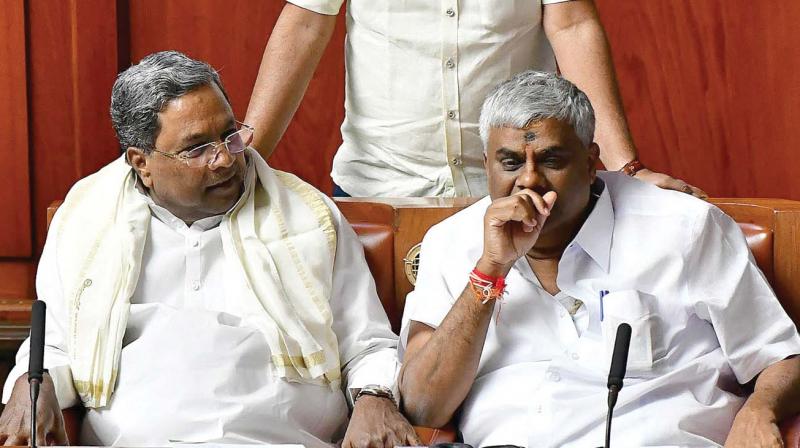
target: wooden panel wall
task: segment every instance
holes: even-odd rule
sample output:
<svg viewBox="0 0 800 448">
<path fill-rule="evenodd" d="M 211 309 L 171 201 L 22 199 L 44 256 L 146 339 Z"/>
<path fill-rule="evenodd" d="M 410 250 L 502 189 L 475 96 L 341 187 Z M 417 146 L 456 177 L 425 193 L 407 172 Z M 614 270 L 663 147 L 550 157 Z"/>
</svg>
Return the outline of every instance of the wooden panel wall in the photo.
<svg viewBox="0 0 800 448">
<path fill-rule="evenodd" d="M 264 47 L 284 2 L 273 0 L 122 0 L 95 2 L 76 0 L 0 0 L 0 160 L 5 168 L 0 180 L 0 203 L 5 219 L 0 222 L 0 298 L 32 298 L 36 257 L 44 242 L 46 205 L 62 197 L 75 181 L 119 155 L 108 117 L 110 89 L 117 73 L 150 52 L 175 48 L 218 67 L 238 117 L 243 117 Z M 800 198 L 800 153 L 794 149 L 796 121 L 800 113 L 800 41 L 793 29 L 800 20 L 800 2 L 776 2 L 744 0 L 596 0 L 611 42 L 626 110 L 644 161 L 656 169 L 672 173 L 702 187 L 715 196 Z M 343 73 L 344 21 L 341 13 L 336 32 L 297 115 L 270 164 L 294 172 L 325 191 L 330 191 L 329 169 L 333 155 L 340 142 L 339 128 L 343 115 Z"/>
<path fill-rule="evenodd" d="M 703 188 L 713 196 L 742 197 L 779 197 L 800 199 L 800 152 L 796 149 L 800 112 L 800 34 L 796 31 L 800 18 L 800 1 L 706 0 L 652 0 L 646 1 L 596 0 L 612 49 L 629 122 L 645 163 L 685 179 Z"/>
<path fill-rule="evenodd" d="M 4 210 L 4 229 L 0 230 L 0 257 L 30 257 L 32 248 L 30 207 L 28 125 L 24 7 L 24 0 L 0 0 L 0 81 L 0 149 L 0 166 L 4 167 L 3 174 L 0 178 L 0 209 Z M 0 274 L 0 282 L 4 279 Z"/>
</svg>

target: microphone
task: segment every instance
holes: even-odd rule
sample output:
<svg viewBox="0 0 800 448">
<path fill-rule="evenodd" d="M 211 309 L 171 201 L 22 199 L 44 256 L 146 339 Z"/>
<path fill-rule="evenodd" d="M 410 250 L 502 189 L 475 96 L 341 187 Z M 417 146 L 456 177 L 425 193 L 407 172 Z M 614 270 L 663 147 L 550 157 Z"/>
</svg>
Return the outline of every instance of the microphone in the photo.
<svg viewBox="0 0 800 448">
<path fill-rule="evenodd" d="M 43 367 L 45 332 L 45 319 L 46 303 L 40 300 L 33 301 L 31 309 L 31 325 L 30 348 L 28 378 L 30 386 L 31 410 L 31 434 L 30 443 L 32 448 L 36 448 L 37 444 L 36 442 L 37 426 L 36 420 L 37 410 L 37 403 L 40 385 L 43 380 L 44 369 Z"/>
<path fill-rule="evenodd" d="M 629 324 L 623 323 L 618 326 L 615 341 L 607 384 L 608 390 L 608 411 L 606 425 L 605 444 L 605 448 L 610 448 L 610 442 L 611 424 L 614 407 L 617 401 L 618 394 L 623 386 L 623 380 L 625 376 L 631 335 L 632 330 Z"/>
</svg>

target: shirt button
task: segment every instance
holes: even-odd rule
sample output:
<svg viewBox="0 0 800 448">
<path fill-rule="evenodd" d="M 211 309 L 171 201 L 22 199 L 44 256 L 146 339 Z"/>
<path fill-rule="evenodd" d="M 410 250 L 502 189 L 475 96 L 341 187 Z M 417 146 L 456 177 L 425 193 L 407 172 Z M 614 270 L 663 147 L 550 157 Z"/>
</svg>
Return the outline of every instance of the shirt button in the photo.
<svg viewBox="0 0 800 448">
<path fill-rule="evenodd" d="M 454 17 L 455 15 L 455 10 L 454 12 L 453 8 L 448 8 L 446 11 L 446 15 L 450 17 Z"/>
<path fill-rule="evenodd" d="M 451 164 L 455 166 L 457 166 L 461 165 L 461 160 L 459 157 L 455 157 L 451 159 Z"/>
<path fill-rule="evenodd" d="M 452 58 L 448 58 L 445 64 L 448 69 L 452 69 L 455 67 L 455 63 Z"/>
<path fill-rule="evenodd" d="M 580 359 L 580 357 L 578 353 L 574 352 L 572 353 L 571 354 L 571 358 L 576 361 Z"/>
<path fill-rule="evenodd" d="M 557 372 L 552 371 L 548 373 L 548 379 L 553 382 L 559 382 L 561 378 L 559 373 Z"/>
<path fill-rule="evenodd" d="M 193 247 L 197 248 L 200 244 L 198 240 L 194 240 L 192 243 L 192 247 Z"/>
<path fill-rule="evenodd" d="M 456 115 L 456 112 L 451 110 L 452 111 L 449 111 L 447 115 L 449 119 L 455 119 Z"/>
<path fill-rule="evenodd" d="M 201 286 L 199 281 L 194 281 L 191 286 L 194 291 L 198 291 L 200 289 L 200 285 Z"/>
<path fill-rule="evenodd" d="M 564 317 L 566 313 L 562 308 L 559 312 L 559 317 Z"/>
</svg>

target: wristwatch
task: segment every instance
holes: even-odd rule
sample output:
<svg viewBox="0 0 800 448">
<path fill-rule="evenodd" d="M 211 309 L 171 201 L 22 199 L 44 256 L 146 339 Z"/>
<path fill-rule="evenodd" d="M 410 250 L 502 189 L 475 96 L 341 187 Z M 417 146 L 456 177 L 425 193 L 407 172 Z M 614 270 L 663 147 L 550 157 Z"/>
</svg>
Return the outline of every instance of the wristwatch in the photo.
<svg viewBox="0 0 800 448">
<path fill-rule="evenodd" d="M 373 384 L 362 387 L 358 393 L 355 398 L 354 403 L 360 398 L 365 395 L 375 396 L 377 397 L 386 398 L 394 402 L 394 396 L 392 390 L 386 387 Z"/>
</svg>

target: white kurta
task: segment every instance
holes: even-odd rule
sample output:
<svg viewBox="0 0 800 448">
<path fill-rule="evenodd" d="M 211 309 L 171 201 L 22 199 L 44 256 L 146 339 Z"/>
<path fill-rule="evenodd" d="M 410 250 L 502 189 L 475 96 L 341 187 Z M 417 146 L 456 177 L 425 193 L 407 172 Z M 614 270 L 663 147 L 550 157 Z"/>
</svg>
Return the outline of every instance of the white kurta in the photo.
<svg viewBox="0 0 800 448">
<path fill-rule="evenodd" d="M 736 383 L 745 384 L 770 364 L 800 352 L 800 337 L 756 264 L 736 223 L 714 206 L 682 193 L 664 190 L 617 173 L 598 173 L 606 184 L 591 213 L 559 262 L 557 281 L 560 291 L 555 297 L 544 291 L 525 259 L 518 261 L 507 277 L 507 291 L 497 320 L 491 319 L 475 381 L 463 405 L 460 426 L 466 442 L 478 447 L 506 443 L 534 447 L 590 447 L 603 445 L 605 425 L 608 369 L 617 325 L 626 320 L 633 328 L 627 375 L 614 414 L 612 441 L 619 447 L 692 446 L 721 446 L 744 399 Z M 409 319 L 437 328 L 467 284 L 468 276 L 482 252 L 483 216 L 491 201 L 488 197 L 431 229 L 423 241 L 418 281 L 406 304 L 402 337 L 407 333 Z M 584 303 L 571 318 L 570 314 L 576 298 Z M 600 291 L 609 291 L 601 307 Z"/>
<path fill-rule="evenodd" d="M 348 411 L 345 393 L 328 387 L 295 383 L 272 377 L 267 365 L 270 361 L 269 347 L 261 333 L 241 317 L 244 313 L 236 298 L 245 283 L 239 272 L 228 269 L 224 260 L 219 224 L 222 216 L 203 219 L 189 226 L 151 202 L 152 216 L 143 259 L 143 268 L 131 305 L 122 351 L 118 381 L 110 406 L 88 411 L 82 430 L 81 443 L 107 445 L 161 445 L 171 441 L 204 442 L 301 443 L 308 447 L 322 447 L 343 437 Z M 393 387 L 396 370 L 396 340 L 379 300 L 357 236 L 333 203 L 328 199 L 338 236 L 331 303 L 333 329 L 338 339 L 344 386 L 355 389 L 370 383 Z M 66 348 L 67 313 L 55 264 L 55 232 L 50 232 L 37 273 L 37 293 L 48 305 L 45 364 L 50 370 L 69 369 Z M 14 380 L 25 371 L 28 361 L 28 341 L 24 342 L 17 356 L 17 364 L 9 376 L 3 398 L 7 402 Z M 62 408 L 78 403 L 70 382 L 57 381 L 64 376 L 53 374 Z"/>
</svg>

